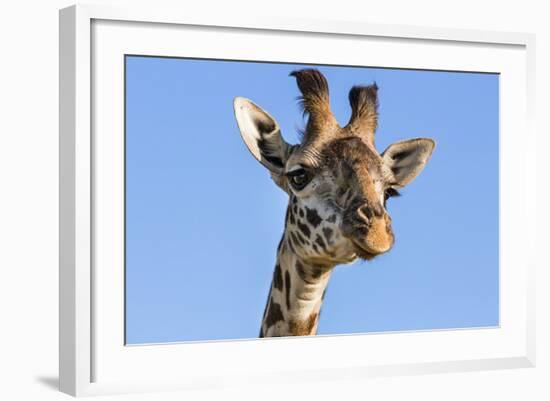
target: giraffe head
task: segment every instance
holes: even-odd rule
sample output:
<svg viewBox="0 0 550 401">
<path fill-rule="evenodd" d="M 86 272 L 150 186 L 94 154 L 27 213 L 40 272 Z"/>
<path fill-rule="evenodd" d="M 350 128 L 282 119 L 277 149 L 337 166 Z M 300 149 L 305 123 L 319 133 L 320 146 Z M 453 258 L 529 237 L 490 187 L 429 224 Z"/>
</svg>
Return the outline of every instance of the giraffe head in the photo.
<svg viewBox="0 0 550 401">
<path fill-rule="evenodd" d="M 351 111 L 350 121 L 343 127 L 339 125 L 330 109 L 328 84 L 324 76 L 317 70 L 308 69 L 292 72 L 302 94 L 301 100 L 308 120 L 301 144 L 291 145 L 284 140 L 276 120 L 261 108 L 249 100 L 239 97 L 234 100 L 235 115 L 243 139 L 253 156 L 269 170 L 276 184 L 289 194 L 285 231 L 281 246 L 287 246 L 300 257 L 319 265 L 332 265 L 351 262 L 357 258 L 370 259 L 391 249 L 394 239 L 386 203 L 390 197 L 398 195 L 398 190 L 411 182 L 423 169 L 430 157 L 435 145 L 432 139 L 420 138 L 394 143 L 381 153 L 375 149 L 374 138 L 378 115 L 377 85 L 355 86 L 348 92 Z"/>
</svg>

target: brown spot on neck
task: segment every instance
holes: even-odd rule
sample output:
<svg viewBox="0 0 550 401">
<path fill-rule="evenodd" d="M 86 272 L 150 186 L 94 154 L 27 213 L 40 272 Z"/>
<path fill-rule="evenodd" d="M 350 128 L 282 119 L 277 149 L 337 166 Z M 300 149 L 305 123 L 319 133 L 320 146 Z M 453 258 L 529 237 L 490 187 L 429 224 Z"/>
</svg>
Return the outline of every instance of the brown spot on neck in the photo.
<svg viewBox="0 0 550 401">
<path fill-rule="evenodd" d="M 318 312 L 313 312 L 307 319 L 303 320 L 293 320 L 289 322 L 289 328 L 291 335 L 297 336 L 316 335 L 316 325 L 319 314 Z"/>
<path fill-rule="evenodd" d="M 283 286 L 283 280 L 280 265 L 281 264 L 277 263 L 274 271 L 273 278 L 273 287 L 279 290 L 282 290 Z"/>
<path fill-rule="evenodd" d="M 331 239 L 333 232 L 333 230 L 329 227 L 323 227 L 323 229 L 322 230 L 328 244 L 331 244 Z"/>
<path fill-rule="evenodd" d="M 268 329 L 275 324 L 280 321 L 284 321 L 284 317 L 280 306 L 278 303 L 270 301 L 266 316 L 264 320 L 266 330 Z"/>
<path fill-rule="evenodd" d="M 290 310 L 291 308 L 290 298 L 291 284 L 291 278 L 288 270 L 286 270 L 285 273 L 285 279 L 284 277 L 285 285 L 285 293 L 287 310 Z"/>
<path fill-rule="evenodd" d="M 307 207 L 305 207 L 306 211 L 306 218 L 309 223 L 314 227 L 316 227 L 320 224 L 322 220 L 318 213 L 315 209 L 311 209 Z"/>
<path fill-rule="evenodd" d="M 299 222 L 298 220 L 297 225 L 299 229 L 305 236 L 309 238 L 311 234 L 311 232 L 308 226 L 300 221 Z"/>
<path fill-rule="evenodd" d="M 326 246 L 322 238 L 318 233 L 316 236 L 315 242 L 325 251 L 326 251 Z"/>
</svg>

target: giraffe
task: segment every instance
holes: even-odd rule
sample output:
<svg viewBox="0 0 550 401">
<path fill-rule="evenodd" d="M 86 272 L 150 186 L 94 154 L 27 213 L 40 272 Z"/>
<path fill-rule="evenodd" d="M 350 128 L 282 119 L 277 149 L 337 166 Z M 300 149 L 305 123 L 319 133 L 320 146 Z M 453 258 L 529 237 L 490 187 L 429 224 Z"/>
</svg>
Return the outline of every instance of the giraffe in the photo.
<svg viewBox="0 0 550 401">
<path fill-rule="evenodd" d="M 242 138 L 252 155 L 269 171 L 274 182 L 289 195 L 284 232 L 277 248 L 277 257 L 271 286 L 261 325 L 259 336 L 266 337 L 316 335 L 319 316 L 328 282 L 335 265 L 351 263 L 357 259 L 369 260 L 390 250 L 394 243 L 394 235 L 386 205 L 387 199 L 399 195 L 398 190 L 410 183 L 423 170 L 435 147 L 435 142 L 428 138 L 417 138 L 394 143 L 381 153 L 376 150 L 374 138 L 378 123 L 378 88 L 376 84 L 352 87 L 349 93 L 351 116 L 347 124 L 341 128 L 331 111 L 327 79 L 316 69 L 305 69 L 291 72 L 301 93 L 301 104 L 307 116 L 307 122 L 300 144 L 291 145 L 283 139 L 279 125 L 273 117 L 250 100 L 240 97 L 234 98 L 234 112 Z"/>
</svg>

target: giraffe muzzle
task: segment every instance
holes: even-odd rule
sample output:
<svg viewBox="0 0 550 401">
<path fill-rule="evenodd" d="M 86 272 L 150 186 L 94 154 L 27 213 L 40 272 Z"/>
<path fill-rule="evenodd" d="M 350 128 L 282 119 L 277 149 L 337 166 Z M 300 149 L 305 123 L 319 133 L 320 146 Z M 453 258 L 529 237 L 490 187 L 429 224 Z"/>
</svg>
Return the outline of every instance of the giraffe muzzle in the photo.
<svg viewBox="0 0 550 401">
<path fill-rule="evenodd" d="M 344 235 L 352 241 L 356 247 L 359 256 L 366 259 L 370 259 L 379 254 L 384 253 L 390 250 L 394 243 L 394 236 L 391 227 L 391 220 L 386 212 L 378 213 L 364 204 L 347 214 L 343 218 L 342 229 Z"/>
</svg>

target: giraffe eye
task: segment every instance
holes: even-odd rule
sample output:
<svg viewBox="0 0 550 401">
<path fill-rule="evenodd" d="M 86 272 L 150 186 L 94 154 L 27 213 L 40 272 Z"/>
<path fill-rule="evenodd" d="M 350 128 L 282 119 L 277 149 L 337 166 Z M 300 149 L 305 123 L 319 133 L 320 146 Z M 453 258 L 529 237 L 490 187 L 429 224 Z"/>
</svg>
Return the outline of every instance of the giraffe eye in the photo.
<svg viewBox="0 0 550 401">
<path fill-rule="evenodd" d="M 299 190 L 303 189 L 309 182 L 310 178 L 306 170 L 299 168 L 301 169 L 294 170 L 286 174 L 289 178 L 291 184 L 294 189 Z"/>
</svg>

